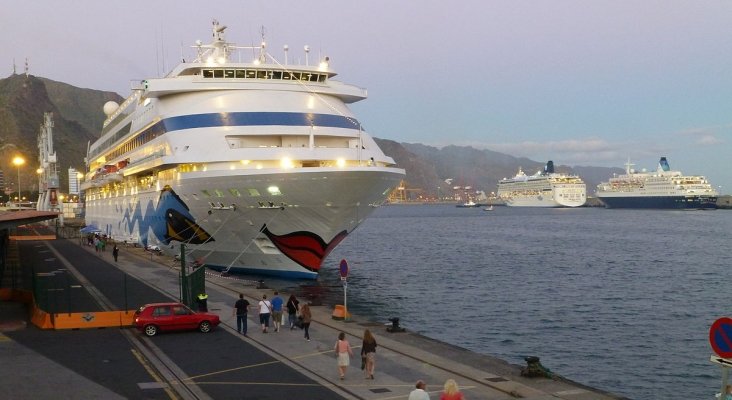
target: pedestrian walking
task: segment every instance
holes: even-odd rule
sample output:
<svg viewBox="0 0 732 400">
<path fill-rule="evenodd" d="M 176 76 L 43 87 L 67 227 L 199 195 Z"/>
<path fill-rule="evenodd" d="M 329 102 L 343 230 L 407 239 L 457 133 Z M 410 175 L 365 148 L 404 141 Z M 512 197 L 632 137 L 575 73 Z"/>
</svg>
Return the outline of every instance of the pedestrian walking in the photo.
<svg viewBox="0 0 732 400">
<path fill-rule="evenodd" d="M 290 330 L 293 330 L 295 326 L 295 322 L 297 318 L 297 314 L 299 309 L 299 302 L 294 295 L 290 295 L 290 296 L 286 305 L 288 313 L 288 319 Z"/>
<path fill-rule="evenodd" d="M 283 299 L 278 295 L 278 291 L 274 291 L 274 295 L 271 300 L 272 310 L 272 316 L 274 328 L 275 333 L 279 331 L 281 325 L 283 309 Z"/>
<path fill-rule="evenodd" d="M 258 302 L 259 307 L 259 311 L 260 323 L 262 327 L 262 332 L 267 334 L 267 328 L 269 325 L 269 321 L 271 314 L 272 307 L 271 303 L 267 298 L 266 294 L 262 296 L 262 300 Z"/>
<path fill-rule="evenodd" d="M 421 380 L 416 381 L 415 389 L 409 394 L 408 400 L 430 400 L 429 393 L 426 392 L 426 383 Z"/>
<path fill-rule="evenodd" d="M 114 261 L 116 262 L 118 261 L 119 249 L 117 245 L 115 244 L 113 248 L 112 254 L 113 254 Z"/>
<path fill-rule="evenodd" d="M 236 317 L 237 331 L 245 336 L 247 335 L 247 314 L 250 304 L 247 300 L 243 298 L 243 294 L 239 294 L 239 298 L 235 303 L 233 312 Z"/>
<path fill-rule="evenodd" d="M 377 344 L 375 339 L 369 329 L 366 329 L 364 332 L 361 350 L 362 364 L 362 369 L 364 370 L 365 378 L 374 380 L 375 359 L 375 355 Z"/>
<path fill-rule="evenodd" d="M 444 385 L 444 390 L 440 397 L 440 400 L 464 400 L 464 396 L 460 391 L 458 386 L 455 380 L 451 379 L 447 379 Z"/>
<path fill-rule="evenodd" d="M 350 358 L 353 354 L 350 344 L 347 340 L 344 332 L 340 332 L 338 337 L 338 341 L 335 343 L 334 350 L 336 354 L 340 380 L 344 380 L 347 369 L 350 364 Z"/>
<path fill-rule="evenodd" d="M 309 305 L 306 303 L 301 306 L 300 311 L 300 316 L 302 317 L 302 321 L 304 332 L 304 336 L 307 341 L 310 341 L 309 329 L 312 317 Z"/>
</svg>

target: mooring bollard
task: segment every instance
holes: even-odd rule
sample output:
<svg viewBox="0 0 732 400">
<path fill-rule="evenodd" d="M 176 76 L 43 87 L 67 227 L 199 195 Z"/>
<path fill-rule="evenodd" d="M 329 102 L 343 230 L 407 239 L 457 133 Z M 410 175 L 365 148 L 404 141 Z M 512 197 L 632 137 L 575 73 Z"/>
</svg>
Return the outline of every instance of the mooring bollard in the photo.
<svg viewBox="0 0 732 400">
<path fill-rule="evenodd" d="M 526 356 L 525 361 L 527 362 L 527 366 L 521 368 L 521 375 L 528 377 L 544 377 L 551 378 L 551 371 L 543 366 L 540 362 L 540 358 L 535 356 Z"/>
<path fill-rule="evenodd" d="M 397 317 L 393 317 L 388 319 L 392 324 L 392 325 L 387 327 L 386 330 L 391 333 L 404 332 L 405 330 L 404 328 L 400 327 L 399 323 L 400 319 Z"/>
</svg>

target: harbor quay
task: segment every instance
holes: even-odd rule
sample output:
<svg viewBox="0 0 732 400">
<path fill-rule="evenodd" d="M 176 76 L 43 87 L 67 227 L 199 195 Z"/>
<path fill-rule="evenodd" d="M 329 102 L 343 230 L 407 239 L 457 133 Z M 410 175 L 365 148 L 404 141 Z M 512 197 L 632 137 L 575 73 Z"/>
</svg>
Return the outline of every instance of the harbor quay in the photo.
<svg viewBox="0 0 732 400">
<path fill-rule="evenodd" d="M 455 379 L 467 399 L 557 399 L 578 400 L 623 398 L 555 376 L 522 377 L 522 367 L 422 336 L 410 331 L 388 333 L 388 321 L 370 321 L 352 315 L 345 319 L 334 319 L 334 305 L 312 305 L 311 341 L 306 340 L 302 330 L 285 326 L 278 332 L 261 332 L 256 305 L 264 294 L 270 299 L 277 288 L 268 288 L 265 283 L 207 272 L 208 311 L 220 315 L 221 324 L 208 333 L 197 332 L 162 333 L 150 338 L 130 327 L 95 329 L 40 329 L 28 321 L 28 312 L 22 304 L 3 300 L 0 304 L 0 354 L 6 366 L 0 374 L 0 383 L 7 389 L 5 399 L 73 398 L 222 399 L 406 399 L 418 380 L 425 380 L 430 398 L 439 399 L 446 379 Z M 141 248 L 120 246 L 118 262 L 114 261 L 110 246 L 99 252 L 75 239 L 12 241 L 9 258 L 18 258 L 22 285 L 33 279 L 49 279 L 42 300 L 53 314 L 137 309 L 142 304 L 180 300 L 179 270 L 173 257 L 153 254 Z M 378 343 L 374 379 L 367 379 L 361 369 L 360 348 L 365 328 L 372 331 Z M 344 332 L 354 351 L 344 380 L 340 380 L 333 347 L 340 332 Z M 233 306 L 240 293 L 250 302 L 247 336 L 237 333 Z M 290 294 L 280 291 L 279 296 L 286 300 Z"/>
</svg>

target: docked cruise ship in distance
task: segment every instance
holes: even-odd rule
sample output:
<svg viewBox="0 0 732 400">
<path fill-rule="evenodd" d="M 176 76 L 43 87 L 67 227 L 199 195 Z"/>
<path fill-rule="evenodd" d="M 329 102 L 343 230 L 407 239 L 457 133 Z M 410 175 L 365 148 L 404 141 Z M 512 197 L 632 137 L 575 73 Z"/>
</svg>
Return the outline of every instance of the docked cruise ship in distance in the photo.
<svg viewBox="0 0 732 400">
<path fill-rule="evenodd" d="M 538 171 L 535 175 L 527 176 L 520 167 L 517 175 L 512 178 L 505 178 L 499 181 L 497 195 L 507 206 L 520 207 L 578 207 L 584 205 L 586 201 L 586 186 L 583 180 L 576 175 L 560 173 L 555 172 L 553 161 L 548 161 L 543 171 Z"/>
<path fill-rule="evenodd" d="M 696 175 L 685 175 L 680 171 L 671 170 L 666 157 L 661 157 L 656 170 L 651 172 L 643 170 L 639 172 L 631 168 L 634 164 L 627 160 L 625 174 L 615 176 L 597 186 L 596 195 L 607 208 L 635 208 L 658 209 L 715 209 L 718 193 L 704 176 Z"/>
</svg>

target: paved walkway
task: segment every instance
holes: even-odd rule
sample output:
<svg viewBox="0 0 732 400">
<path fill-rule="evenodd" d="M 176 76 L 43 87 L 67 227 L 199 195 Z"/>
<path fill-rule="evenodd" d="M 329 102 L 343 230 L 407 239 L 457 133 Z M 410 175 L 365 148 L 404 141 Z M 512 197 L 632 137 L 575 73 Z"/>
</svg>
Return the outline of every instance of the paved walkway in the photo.
<svg viewBox="0 0 732 400">
<path fill-rule="evenodd" d="M 446 379 L 455 379 L 468 399 L 509 399 L 520 398 L 535 399 L 600 400 L 621 398 L 562 380 L 520 377 L 519 368 L 496 358 L 481 355 L 409 332 L 387 333 L 384 324 L 363 320 L 355 316 L 349 321 L 332 320 L 332 306 L 312 306 L 313 322 L 310 331 L 312 341 L 306 341 L 301 330 L 284 329 L 280 332 L 261 333 L 255 313 L 251 312 L 248 319 L 249 335 L 245 337 L 236 333 L 236 323 L 232 307 L 240 292 L 254 305 L 265 294 L 271 299 L 274 290 L 257 288 L 253 282 L 223 277 L 216 273 L 207 274 L 208 310 L 219 315 L 223 321 L 219 328 L 271 355 L 277 360 L 301 372 L 322 386 L 335 389 L 333 396 L 357 399 L 405 399 L 418 379 L 425 380 L 432 399 L 437 399 Z M 116 265 L 122 270 L 174 298 L 178 297 L 178 273 L 171 257 L 151 255 L 140 248 L 123 247 Z M 0 336 L 0 357 L 11 365 L 16 359 L 24 362 L 23 367 L 12 370 L 30 371 L 42 366 L 43 374 L 51 379 L 70 379 L 68 372 L 25 350 Z M 373 332 L 378 343 L 375 379 L 365 379 L 360 367 L 359 351 L 363 332 L 366 327 Z M 346 333 L 355 353 L 344 381 L 339 380 L 333 349 L 337 336 L 341 331 Z M 221 384 L 217 376 L 228 372 L 213 370 L 190 379 L 204 391 L 212 385 Z M 87 398 L 113 398 L 116 393 L 105 393 L 105 389 L 94 383 L 80 379 L 77 384 L 89 389 Z M 14 377 L 12 371 L 4 371 L 0 376 L 0 383 L 6 387 L 7 379 L 22 379 L 22 375 Z M 35 398 L 45 398 L 44 393 L 38 393 L 38 387 L 29 386 L 25 394 L 33 394 Z M 240 369 L 255 369 L 260 366 L 241 361 Z M 245 384 L 268 384 L 268 382 L 238 382 Z M 111 250 L 99 257 L 108 257 L 111 264 Z M 0 322 L 15 318 L 5 318 L 4 307 Z M 290 293 L 279 293 L 286 300 Z M 94 253 L 92 248 L 85 247 L 89 252 Z"/>
</svg>

